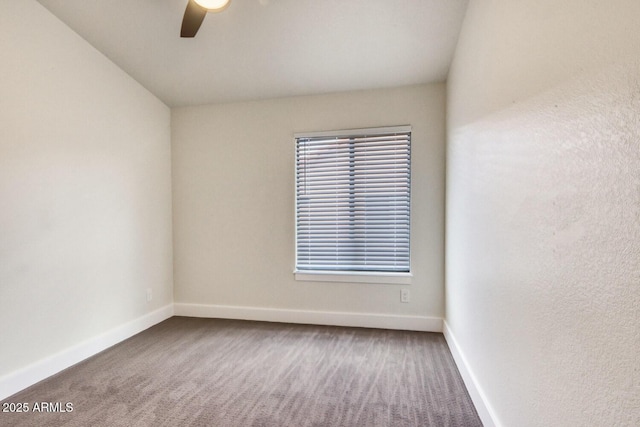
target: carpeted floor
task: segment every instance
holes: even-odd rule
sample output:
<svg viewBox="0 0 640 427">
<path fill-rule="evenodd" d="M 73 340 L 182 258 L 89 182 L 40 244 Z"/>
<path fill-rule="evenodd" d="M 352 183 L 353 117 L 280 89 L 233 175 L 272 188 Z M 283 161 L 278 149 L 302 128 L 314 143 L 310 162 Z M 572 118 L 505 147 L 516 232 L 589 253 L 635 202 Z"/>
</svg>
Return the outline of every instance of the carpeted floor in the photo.
<svg viewBox="0 0 640 427">
<path fill-rule="evenodd" d="M 0 413 L 0 426 L 252 426 L 256 427 L 351 426 L 451 426 L 470 427 L 482 425 L 461 379 L 442 334 L 384 330 L 173 317 L 95 356 L 3 401 L 13 403 L 26 402 L 32 410 L 27 413 Z M 55 412 L 33 412 L 34 403 L 42 411 L 42 402 L 50 403 Z M 73 406 L 72 412 L 59 412 L 68 402 Z"/>
</svg>

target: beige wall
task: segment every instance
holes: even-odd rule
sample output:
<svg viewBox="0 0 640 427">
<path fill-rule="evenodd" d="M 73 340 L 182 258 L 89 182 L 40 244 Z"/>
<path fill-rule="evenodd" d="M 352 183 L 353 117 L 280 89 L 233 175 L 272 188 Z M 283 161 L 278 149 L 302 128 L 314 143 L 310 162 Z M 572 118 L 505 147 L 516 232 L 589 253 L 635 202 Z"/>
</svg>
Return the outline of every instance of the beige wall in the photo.
<svg viewBox="0 0 640 427">
<path fill-rule="evenodd" d="M 499 423 L 505 426 L 640 426 L 640 119 L 640 33 L 638 29 L 640 2 L 633 0 L 601 1 L 505 0 L 471 0 L 448 82 L 446 320 Z"/>
<path fill-rule="evenodd" d="M 172 109 L 172 137 L 174 210 L 175 302 L 180 303 L 354 313 L 388 314 L 443 317 L 444 105 L 445 85 L 436 84 L 401 88 L 195 107 Z M 400 285 L 294 281 L 294 132 L 412 124 L 412 236 L 413 282 L 409 287 L 412 299 L 408 305 L 400 303 Z"/>
<path fill-rule="evenodd" d="M 33 0 L 0 2 L 0 5 L 0 232 L 0 377 L 94 337 L 172 302 L 171 192 L 170 171 L 170 110 Z M 150 304 L 146 302 L 146 288 L 152 288 L 154 297 Z"/>
</svg>

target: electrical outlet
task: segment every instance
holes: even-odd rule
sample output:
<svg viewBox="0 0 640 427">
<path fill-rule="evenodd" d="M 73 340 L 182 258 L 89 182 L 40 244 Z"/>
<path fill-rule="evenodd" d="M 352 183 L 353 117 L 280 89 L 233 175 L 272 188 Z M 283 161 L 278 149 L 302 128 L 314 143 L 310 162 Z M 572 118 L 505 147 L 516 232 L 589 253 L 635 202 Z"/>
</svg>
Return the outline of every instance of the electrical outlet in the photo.
<svg viewBox="0 0 640 427">
<path fill-rule="evenodd" d="M 409 289 L 401 289 L 401 302 L 404 303 L 408 303 L 410 300 L 410 294 Z"/>
<path fill-rule="evenodd" d="M 146 296 L 147 302 L 150 302 L 152 300 L 153 296 L 152 290 L 151 288 L 147 288 L 146 291 Z"/>
</svg>

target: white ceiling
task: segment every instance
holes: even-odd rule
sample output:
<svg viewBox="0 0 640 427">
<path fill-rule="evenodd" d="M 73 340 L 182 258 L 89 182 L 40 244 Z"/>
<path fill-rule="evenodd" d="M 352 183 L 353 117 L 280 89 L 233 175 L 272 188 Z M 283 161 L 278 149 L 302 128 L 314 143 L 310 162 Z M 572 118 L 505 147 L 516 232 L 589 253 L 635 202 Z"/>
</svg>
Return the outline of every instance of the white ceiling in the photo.
<svg viewBox="0 0 640 427">
<path fill-rule="evenodd" d="M 187 0 L 37 0 L 44 6 L 168 105 L 179 106 L 387 87 L 445 81 L 468 0 L 233 0 L 227 10 L 218 14 L 207 14 L 198 34 L 194 39 L 180 39 L 179 33 Z"/>
</svg>

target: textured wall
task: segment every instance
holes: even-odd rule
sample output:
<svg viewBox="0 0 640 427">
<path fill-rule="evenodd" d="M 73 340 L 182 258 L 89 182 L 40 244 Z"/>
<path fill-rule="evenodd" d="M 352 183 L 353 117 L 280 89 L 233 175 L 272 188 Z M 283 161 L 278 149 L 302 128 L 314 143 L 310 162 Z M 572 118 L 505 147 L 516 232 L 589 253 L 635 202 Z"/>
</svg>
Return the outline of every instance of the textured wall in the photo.
<svg viewBox="0 0 640 427">
<path fill-rule="evenodd" d="M 175 302 L 269 308 L 443 317 L 444 161 L 444 84 L 379 90 L 172 109 L 174 212 Z M 352 283 L 294 281 L 294 132 L 332 130 L 395 125 L 412 124 L 412 239 L 413 279 L 410 304 L 400 303 L 399 285 Z"/>
<path fill-rule="evenodd" d="M 0 1 L 0 269 L 0 377 L 68 348 L 172 302 L 171 187 L 169 109 L 34 1 Z M 146 287 L 154 291 L 152 303 L 146 302 Z"/>
<path fill-rule="evenodd" d="M 636 426 L 640 424 L 640 38 L 637 25 L 640 3 L 636 1 L 471 1 L 448 83 L 448 116 L 446 310 L 448 323 L 499 422 L 506 426 Z"/>
</svg>

